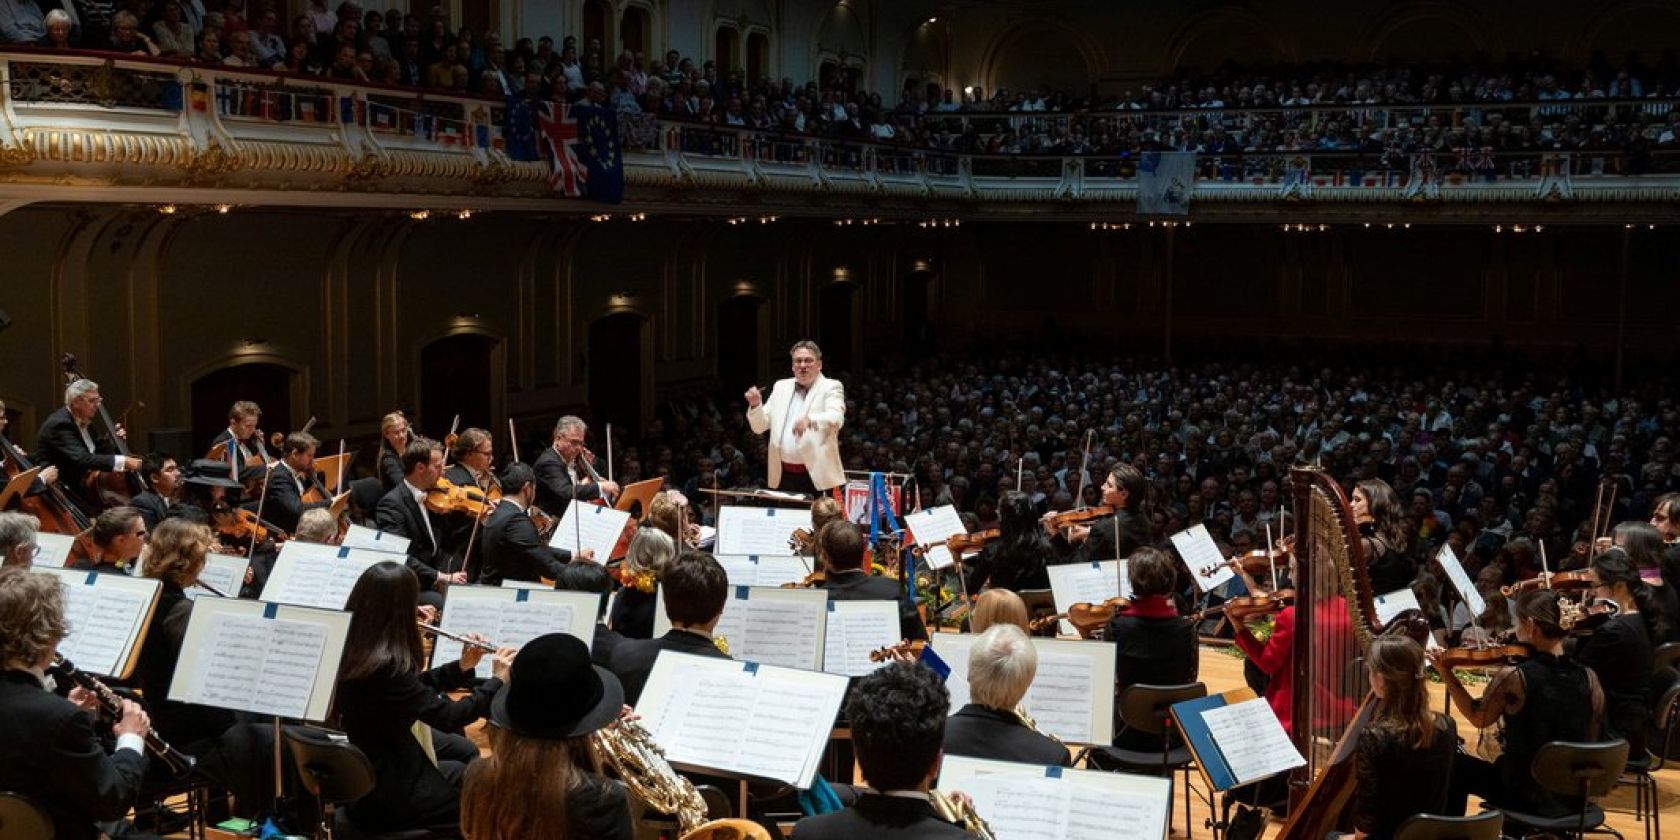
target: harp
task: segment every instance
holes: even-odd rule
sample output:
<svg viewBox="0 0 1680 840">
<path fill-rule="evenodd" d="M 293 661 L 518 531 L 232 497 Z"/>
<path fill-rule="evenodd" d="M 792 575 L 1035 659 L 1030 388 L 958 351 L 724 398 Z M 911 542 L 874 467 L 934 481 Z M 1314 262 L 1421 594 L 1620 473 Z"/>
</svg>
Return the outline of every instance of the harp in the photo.
<svg viewBox="0 0 1680 840">
<path fill-rule="evenodd" d="M 1340 486 L 1322 469 L 1298 466 L 1290 472 L 1295 508 L 1295 629 L 1292 666 L 1294 688 L 1290 736 L 1307 763 L 1291 778 L 1290 816 L 1278 840 L 1318 840 L 1335 827 L 1352 792 L 1354 775 L 1353 749 L 1363 719 L 1370 713 L 1364 657 L 1373 636 L 1379 632 L 1363 546 L 1347 497 Z"/>
</svg>

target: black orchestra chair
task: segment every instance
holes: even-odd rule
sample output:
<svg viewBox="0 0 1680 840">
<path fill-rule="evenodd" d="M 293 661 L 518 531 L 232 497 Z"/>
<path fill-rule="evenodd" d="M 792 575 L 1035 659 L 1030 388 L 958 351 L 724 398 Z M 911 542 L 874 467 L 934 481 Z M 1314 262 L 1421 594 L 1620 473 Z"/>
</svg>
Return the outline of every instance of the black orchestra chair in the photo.
<svg viewBox="0 0 1680 840">
<path fill-rule="evenodd" d="M 296 766 L 302 786 L 319 800 L 318 835 L 336 840 L 433 840 L 450 836 L 423 829 L 372 834 L 355 826 L 349 819 L 347 812 L 338 809 L 367 795 L 375 785 L 374 769 L 365 754 L 341 735 L 314 727 L 294 726 L 285 728 L 283 737 Z"/>
<path fill-rule="evenodd" d="M 1194 758 L 1188 746 L 1180 743 L 1175 746 L 1172 734 L 1176 727 L 1172 719 L 1171 706 L 1182 701 L 1204 697 L 1208 694 L 1204 683 L 1164 686 L 1137 684 L 1124 689 L 1119 699 L 1119 718 L 1124 727 L 1160 737 L 1161 751 L 1132 750 L 1113 746 L 1092 746 L 1087 751 L 1088 766 L 1094 769 L 1115 772 L 1149 771 L 1170 778 L 1176 771 L 1184 774 L 1186 837 L 1191 835 L 1190 771 L 1195 767 Z M 1171 828 L 1171 812 L 1169 808 L 1169 832 Z"/>
<path fill-rule="evenodd" d="M 1665 768 L 1667 756 L 1674 754 L 1676 718 L 1680 713 L 1680 682 L 1667 689 L 1654 707 L 1654 713 L 1647 737 L 1647 753 L 1642 756 L 1630 756 L 1624 771 L 1623 781 L 1633 785 L 1635 793 L 1634 817 L 1645 824 L 1646 840 L 1661 838 L 1660 825 L 1659 791 L 1653 774 Z"/>
<path fill-rule="evenodd" d="M 53 835 L 53 824 L 47 813 L 31 799 L 23 794 L 0 790 L 0 840 L 49 840 Z"/>
<path fill-rule="evenodd" d="M 1488 810 L 1478 814 L 1459 817 L 1419 814 L 1406 819 L 1395 832 L 1392 840 L 1501 840 L 1505 814 L 1497 810 Z"/>
<path fill-rule="evenodd" d="M 1627 762 L 1628 742 L 1617 739 L 1612 741 L 1587 743 L 1554 741 L 1544 744 L 1537 753 L 1532 764 L 1531 774 L 1534 782 L 1544 790 L 1563 796 L 1579 797 L 1580 809 L 1577 813 L 1556 817 L 1549 817 L 1502 808 L 1507 822 L 1513 829 L 1510 836 L 1523 837 L 1542 835 L 1573 835 L 1578 838 L 1589 832 L 1620 834 L 1604 826 L 1605 813 L 1593 800 L 1609 793 L 1616 785 Z"/>
<path fill-rule="evenodd" d="M 1666 668 L 1680 668 L 1680 641 L 1664 643 L 1656 648 L 1653 658 L 1653 672 L 1660 672 Z"/>
</svg>

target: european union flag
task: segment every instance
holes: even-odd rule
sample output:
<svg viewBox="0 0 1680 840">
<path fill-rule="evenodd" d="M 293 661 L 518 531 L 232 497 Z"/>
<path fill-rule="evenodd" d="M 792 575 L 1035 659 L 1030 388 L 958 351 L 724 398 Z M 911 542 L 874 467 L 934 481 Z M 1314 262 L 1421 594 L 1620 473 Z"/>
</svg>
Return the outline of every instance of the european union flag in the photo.
<svg viewBox="0 0 1680 840">
<path fill-rule="evenodd" d="M 603 203 L 616 204 L 622 202 L 623 184 L 623 161 L 620 149 L 617 115 L 612 109 L 582 104 L 568 105 L 543 102 L 537 112 L 539 137 L 553 168 L 551 182 L 556 193 L 565 196 L 580 197 Z"/>
</svg>

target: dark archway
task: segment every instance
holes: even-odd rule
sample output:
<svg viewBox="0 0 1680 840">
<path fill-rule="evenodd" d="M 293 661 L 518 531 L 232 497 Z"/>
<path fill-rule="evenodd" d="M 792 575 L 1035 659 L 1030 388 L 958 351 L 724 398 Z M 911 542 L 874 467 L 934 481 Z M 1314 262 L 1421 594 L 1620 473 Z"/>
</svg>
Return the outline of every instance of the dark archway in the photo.
<svg viewBox="0 0 1680 840">
<path fill-rule="evenodd" d="M 761 334 L 759 325 L 765 302 L 761 298 L 751 295 L 739 295 L 725 300 L 718 305 L 718 374 L 722 397 L 726 400 L 739 399 L 749 386 L 760 384 Z"/>
<path fill-rule="evenodd" d="M 456 415 L 460 415 L 460 428 L 474 427 L 495 430 L 497 418 L 494 411 L 495 353 L 500 342 L 494 337 L 477 333 L 462 333 L 438 339 L 421 349 L 420 414 L 417 426 L 429 435 L 444 435 Z"/>
<path fill-rule="evenodd" d="M 646 326 L 643 316 L 630 312 L 621 312 L 604 316 L 589 326 L 587 366 L 591 435 L 599 434 L 599 429 L 608 422 L 628 433 L 639 434 L 642 415 L 643 351 L 643 331 Z"/>
<path fill-rule="evenodd" d="M 933 283 L 935 276 L 930 269 L 919 265 L 900 284 L 901 303 L 902 344 L 904 352 L 914 358 L 930 354 L 936 350 L 937 342 L 935 327 L 931 319 Z"/>
<path fill-rule="evenodd" d="M 747 74 L 746 79 L 749 84 L 768 78 L 770 57 L 769 36 L 762 32 L 750 32 L 747 37 L 746 46 L 746 64 Z"/>
<path fill-rule="evenodd" d="M 621 49 L 639 53 L 647 53 L 650 49 L 648 34 L 650 28 L 648 12 L 645 8 L 629 7 L 624 10 L 620 23 Z"/>
<path fill-rule="evenodd" d="M 821 290 L 819 298 L 819 343 L 823 350 L 824 374 L 836 376 L 851 372 L 852 356 L 855 287 L 851 282 L 831 282 Z"/>
<path fill-rule="evenodd" d="M 714 48 L 716 65 L 720 73 L 727 73 L 739 68 L 738 48 L 740 41 L 740 32 L 732 26 L 719 26 L 715 34 Z"/>
<path fill-rule="evenodd" d="M 203 376 L 193 382 L 191 388 L 192 441 L 193 451 L 189 453 L 169 453 L 179 458 L 194 458 L 208 450 L 212 439 L 228 427 L 228 411 L 235 402 L 246 400 L 256 402 L 263 411 L 259 427 L 266 432 L 291 432 L 291 384 L 295 371 L 281 365 L 268 363 L 246 363 L 219 369 Z"/>
<path fill-rule="evenodd" d="M 611 52 L 612 45 L 609 38 L 608 26 L 611 19 L 611 4 L 603 0 L 586 0 L 583 6 L 583 39 L 579 46 L 580 61 L 591 41 L 599 41 L 602 45 L 604 64 L 611 65 L 615 57 Z"/>
</svg>

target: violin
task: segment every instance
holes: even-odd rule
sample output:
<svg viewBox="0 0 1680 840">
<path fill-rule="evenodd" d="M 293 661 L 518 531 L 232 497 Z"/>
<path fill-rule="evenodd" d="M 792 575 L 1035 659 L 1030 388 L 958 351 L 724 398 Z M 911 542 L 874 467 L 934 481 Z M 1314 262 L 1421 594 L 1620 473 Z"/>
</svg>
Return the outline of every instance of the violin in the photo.
<svg viewBox="0 0 1680 840">
<path fill-rule="evenodd" d="M 805 578 L 798 582 L 789 582 L 782 584 L 781 588 L 813 588 L 826 583 L 826 571 L 819 569 L 808 574 Z"/>
<path fill-rule="evenodd" d="M 1544 574 L 1501 587 L 1501 594 L 1508 598 L 1522 592 L 1540 588 L 1547 588 L 1567 590 L 1592 588 L 1586 570 L 1572 571 Z"/>
<path fill-rule="evenodd" d="M 1281 565 L 1287 563 L 1289 553 L 1286 549 L 1278 548 L 1269 553 L 1264 549 L 1257 549 L 1230 557 L 1226 562 L 1227 567 L 1255 576 L 1267 575 L 1275 563 Z M 1204 577 L 1211 577 L 1217 574 L 1220 567 L 1213 566 L 1199 572 Z"/>
<path fill-rule="evenodd" d="M 433 487 L 425 492 L 425 505 L 429 511 L 443 515 L 454 514 L 466 514 L 476 517 L 483 517 L 489 512 L 492 506 L 484 492 L 475 487 L 455 484 L 441 477 Z"/>
<path fill-rule="evenodd" d="M 552 531 L 557 524 L 554 518 L 533 504 L 526 511 L 540 535 L 546 538 Z"/>
<path fill-rule="evenodd" d="M 1131 603 L 1127 598 L 1115 597 L 1096 604 L 1082 602 L 1073 604 L 1067 612 L 1033 619 L 1029 623 L 1030 630 L 1037 631 L 1058 621 L 1065 619 L 1071 623 L 1082 639 L 1095 638 L 1097 634 L 1117 613 L 1130 607 Z"/>
<path fill-rule="evenodd" d="M 282 529 L 260 518 L 252 511 L 229 505 L 212 513 L 212 520 L 217 534 L 237 540 L 248 540 L 259 542 L 265 539 L 272 539 L 276 542 L 284 541 L 288 536 Z"/>
<path fill-rule="evenodd" d="M 953 555 L 959 557 L 966 553 L 983 549 L 988 541 L 999 538 L 1001 534 L 1000 529 L 993 528 L 969 534 L 957 535 L 948 538 L 944 544 Z"/>
<path fill-rule="evenodd" d="M 1512 644 L 1478 648 L 1452 648 L 1442 651 L 1437 661 L 1438 667 L 1446 669 L 1480 668 L 1511 664 L 1525 660 L 1533 654 L 1533 650 L 1528 644 Z"/>
<path fill-rule="evenodd" d="M 1098 519 L 1114 515 L 1116 511 L 1114 507 L 1107 505 L 1099 506 L 1050 514 L 1044 519 L 1045 527 L 1054 530 L 1069 526 L 1086 523 Z"/>
<path fill-rule="evenodd" d="M 922 652 L 928 643 L 923 640 L 903 641 L 872 650 L 869 654 L 870 662 L 885 662 L 889 661 L 906 662 L 914 662 L 919 660 Z"/>
<path fill-rule="evenodd" d="M 815 547 L 815 539 L 811 529 L 797 528 L 790 534 L 788 543 L 791 550 L 797 554 L 809 554 L 813 552 Z"/>
<path fill-rule="evenodd" d="M 228 459 L 228 446 L 235 441 L 223 441 L 213 446 L 205 455 L 206 459 L 226 462 Z M 266 466 L 265 455 L 258 453 L 246 456 L 240 468 Z M 262 433 L 260 429 L 254 433 L 252 440 L 260 445 L 262 437 Z M 280 438 L 280 433 L 276 432 L 275 436 Z M 275 443 L 276 448 L 280 447 L 280 443 Z"/>
<path fill-rule="evenodd" d="M 1237 597 L 1197 614 L 1198 620 L 1222 613 L 1234 623 L 1242 623 L 1281 611 L 1284 607 L 1293 605 L 1295 594 L 1294 589 L 1285 589 L 1272 593 Z"/>
</svg>

